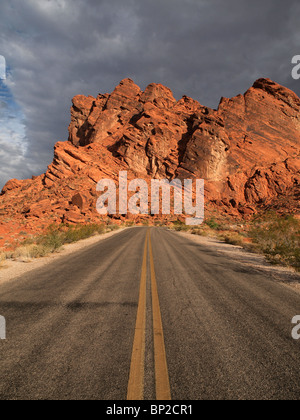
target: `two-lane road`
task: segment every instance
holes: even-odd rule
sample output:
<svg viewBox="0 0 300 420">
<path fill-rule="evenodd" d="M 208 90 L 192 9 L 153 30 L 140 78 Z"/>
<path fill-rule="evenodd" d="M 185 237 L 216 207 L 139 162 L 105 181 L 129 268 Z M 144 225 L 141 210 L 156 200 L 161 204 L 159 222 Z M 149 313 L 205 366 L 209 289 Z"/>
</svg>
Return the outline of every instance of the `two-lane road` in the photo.
<svg viewBox="0 0 300 420">
<path fill-rule="evenodd" d="M 267 273 L 251 270 L 213 250 L 165 229 L 131 228 L 71 255 L 57 259 L 52 263 L 0 286 L 0 314 L 7 320 L 7 341 L 0 341 L 0 399 L 86 399 L 117 400 L 141 396 L 149 400 L 161 397 L 184 400 L 195 399 L 300 399 L 300 343 L 291 339 L 292 318 L 300 313 L 300 294 L 271 280 Z"/>
</svg>

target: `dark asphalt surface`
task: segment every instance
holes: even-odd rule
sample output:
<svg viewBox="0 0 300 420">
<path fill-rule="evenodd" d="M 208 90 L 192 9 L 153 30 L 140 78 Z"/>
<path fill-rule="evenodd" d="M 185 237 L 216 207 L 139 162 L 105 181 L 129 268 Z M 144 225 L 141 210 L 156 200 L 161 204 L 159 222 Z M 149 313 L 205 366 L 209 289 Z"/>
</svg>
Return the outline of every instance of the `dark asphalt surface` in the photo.
<svg viewBox="0 0 300 420">
<path fill-rule="evenodd" d="M 0 314 L 7 319 L 7 341 L 0 341 L 0 399 L 88 399 L 113 400 L 126 399 L 139 294 L 144 245 L 147 228 L 131 228 L 68 256 L 59 258 L 52 263 L 0 286 Z M 247 268 L 210 248 L 198 244 L 182 236 L 164 229 L 151 228 L 151 235 L 172 396 L 173 400 L 230 399 L 300 399 L 300 342 L 292 340 L 292 318 L 300 313 L 300 294 L 273 281 L 268 274 Z M 151 305 L 148 295 L 145 380 L 145 398 L 154 399 L 154 373 Z"/>
</svg>

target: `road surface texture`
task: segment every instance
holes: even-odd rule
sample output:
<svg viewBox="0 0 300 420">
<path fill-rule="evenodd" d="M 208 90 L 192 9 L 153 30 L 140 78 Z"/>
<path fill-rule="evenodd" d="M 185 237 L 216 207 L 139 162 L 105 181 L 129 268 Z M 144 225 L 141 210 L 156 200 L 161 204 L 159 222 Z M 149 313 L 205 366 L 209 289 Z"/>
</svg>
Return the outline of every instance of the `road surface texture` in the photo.
<svg viewBox="0 0 300 420">
<path fill-rule="evenodd" d="M 179 400 L 226 399 L 300 399 L 300 342 L 291 339 L 292 318 L 300 313 L 300 294 L 286 286 L 276 283 L 264 271 L 252 270 L 216 251 L 163 228 L 132 228 L 45 266 L 0 286 L 0 314 L 7 319 L 7 340 L 0 340 L 0 399 L 98 399 L 102 400 L 167 399 Z"/>
</svg>

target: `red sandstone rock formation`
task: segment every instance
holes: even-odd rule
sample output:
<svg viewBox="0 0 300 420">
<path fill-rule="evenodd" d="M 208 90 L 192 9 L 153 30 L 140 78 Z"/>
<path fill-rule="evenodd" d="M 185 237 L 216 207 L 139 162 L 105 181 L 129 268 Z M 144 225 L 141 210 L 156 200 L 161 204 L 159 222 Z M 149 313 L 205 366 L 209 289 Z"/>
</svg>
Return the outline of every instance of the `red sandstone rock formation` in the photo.
<svg viewBox="0 0 300 420">
<path fill-rule="evenodd" d="M 143 93 L 129 78 L 119 84 L 112 94 L 100 95 L 95 97 L 76 96 L 73 100 L 68 142 L 58 142 L 55 147 L 54 159 L 44 175 L 23 181 L 11 180 L 3 188 L 0 199 L 0 235 L 23 230 L 33 232 L 44 228 L 52 222 L 78 223 L 99 220 L 95 205 L 97 196 L 96 183 L 103 178 L 117 179 L 120 170 L 128 170 L 130 178 L 202 178 L 206 179 L 206 203 L 208 209 L 214 208 L 231 216 L 245 217 L 254 213 L 260 208 L 279 208 L 283 206 L 286 211 L 299 213 L 300 158 L 300 100 L 295 93 L 267 79 L 259 79 L 245 94 L 229 99 L 223 97 L 217 110 L 211 109 L 186 96 L 177 102 L 168 88 L 158 84 L 150 84 Z"/>
</svg>

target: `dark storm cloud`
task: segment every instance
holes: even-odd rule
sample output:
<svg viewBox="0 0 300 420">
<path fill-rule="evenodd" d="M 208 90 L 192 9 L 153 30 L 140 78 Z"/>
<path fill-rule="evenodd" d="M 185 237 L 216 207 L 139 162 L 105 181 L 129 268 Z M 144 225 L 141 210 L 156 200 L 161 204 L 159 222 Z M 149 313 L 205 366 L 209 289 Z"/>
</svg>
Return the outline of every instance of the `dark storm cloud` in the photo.
<svg viewBox="0 0 300 420">
<path fill-rule="evenodd" d="M 0 26 L 1 30 L 0 53 L 5 56 L 12 72 L 7 82 L 26 119 L 26 136 L 17 138 L 0 137 L 2 150 L 0 156 L 0 184 L 15 170 L 14 177 L 21 177 L 44 171 L 47 164 L 52 160 L 53 146 L 56 141 L 66 139 L 71 97 L 77 94 L 96 95 L 100 92 L 110 92 L 122 78 L 131 77 L 143 88 L 150 82 L 163 83 L 172 89 L 176 98 L 186 94 L 211 107 L 217 107 L 221 95 L 230 97 L 247 90 L 258 77 L 268 77 L 300 93 L 300 83 L 291 78 L 291 58 L 299 52 L 300 37 L 299 24 L 300 6 L 296 0 L 263 0 L 138 0 L 11 0 L 1 2 Z M 17 147 L 22 139 L 24 148 Z M 11 171 L 7 169 L 11 158 Z"/>
</svg>

